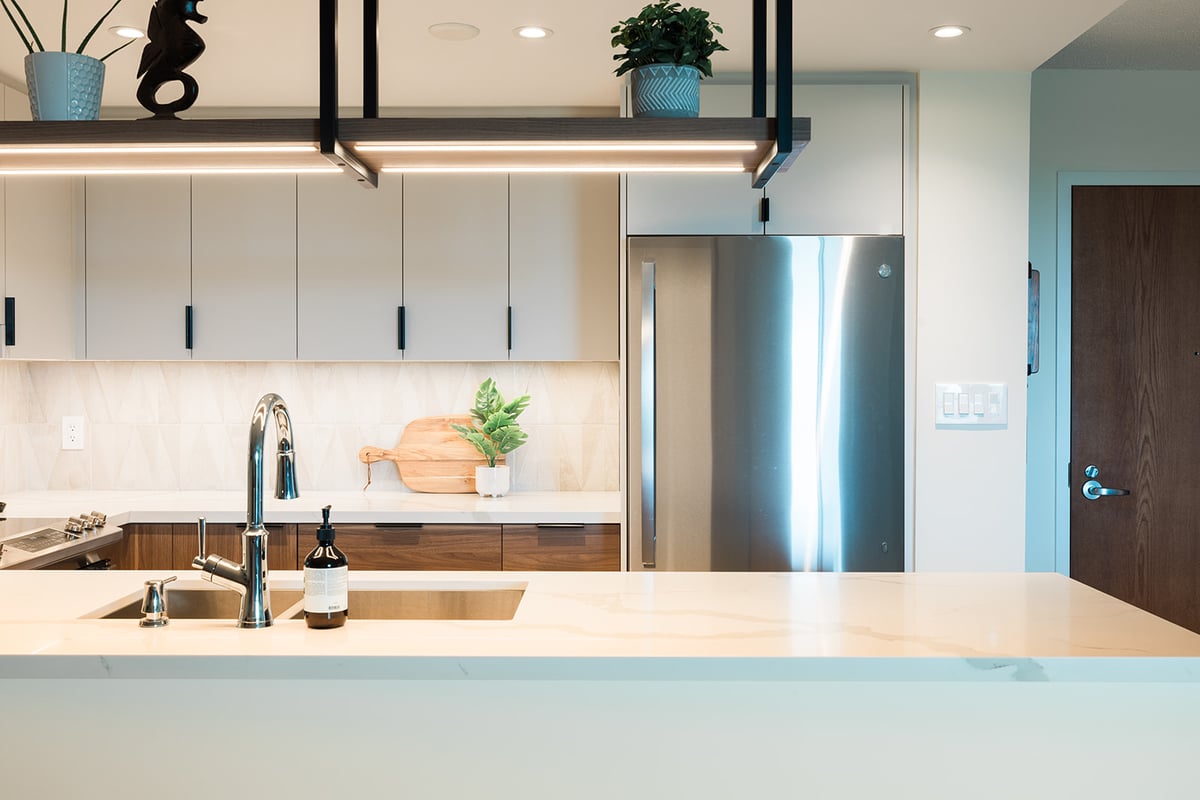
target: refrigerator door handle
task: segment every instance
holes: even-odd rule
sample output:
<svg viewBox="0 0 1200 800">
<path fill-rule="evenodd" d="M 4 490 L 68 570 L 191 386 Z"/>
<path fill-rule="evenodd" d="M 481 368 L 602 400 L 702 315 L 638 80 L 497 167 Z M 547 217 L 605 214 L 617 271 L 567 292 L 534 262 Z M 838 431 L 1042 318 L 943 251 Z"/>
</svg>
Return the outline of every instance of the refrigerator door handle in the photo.
<svg viewBox="0 0 1200 800">
<path fill-rule="evenodd" d="M 642 261 L 641 391 L 641 490 L 642 494 L 641 513 L 642 560 L 644 568 L 653 569 L 656 565 L 655 486 L 655 275 L 656 265 L 654 261 Z"/>
</svg>

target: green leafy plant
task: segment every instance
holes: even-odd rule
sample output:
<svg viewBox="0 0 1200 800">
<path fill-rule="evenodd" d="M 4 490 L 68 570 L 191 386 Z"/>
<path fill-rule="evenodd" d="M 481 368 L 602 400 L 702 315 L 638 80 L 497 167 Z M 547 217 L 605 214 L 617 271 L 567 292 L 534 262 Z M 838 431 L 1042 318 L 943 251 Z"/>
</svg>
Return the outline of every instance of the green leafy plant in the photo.
<svg viewBox="0 0 1200 800">
<path fill-rule="evenodd" d="M 639 15 L 622 21 L 611 29 L 613 47 L 624 47 L 626 52 L 615 54 L 612 58 L 620 63 L 614 72 L 619 76 L 638 67 L 655 64 L 670 64 L 696 67 L 705 77 L 712 77 L 711 56 L 714 52 L 728 50 L 715 39 L 715 33 L 723 33 L 722 27 L 710 21 L 708 12 L 697 8 L 683 8 L 680 3 L 661 0 L 644 8 Z"/>
<path fill-rule="evenodd" d="M 47 51 L 45 47 L 18 0 L 0 0 L 0 5 L 30 54 Z M 84 50 L 100 27 L 123 0 L 116 0 L 92 27 L 74 52 L 82 55 Z M 61 51 L 68 51 L 67 42 L 67 26 L 69 6 L 69 0 L 64 0 L 61 31 Z M 102 61 L 137 41 L 132 39 L 98 59 Z"/>
<path fill-rule="evenodd" d="M 474 407 L 470 412 L 477 422 L 474 427 L 451 423 L 451 427 L 464 439 L 469 442 L 483 455 L 487 458 L 489 467 L 495 467 L 497 456 L 511 452 L 526 442 L 527 434 L 516 424 L 516 419 L 530 403 L 530 397 L 525 395 L 506 402 L 500 393 L 493 379 L 489 377 L 480 386 L 476 394 Z"/>
</svg>

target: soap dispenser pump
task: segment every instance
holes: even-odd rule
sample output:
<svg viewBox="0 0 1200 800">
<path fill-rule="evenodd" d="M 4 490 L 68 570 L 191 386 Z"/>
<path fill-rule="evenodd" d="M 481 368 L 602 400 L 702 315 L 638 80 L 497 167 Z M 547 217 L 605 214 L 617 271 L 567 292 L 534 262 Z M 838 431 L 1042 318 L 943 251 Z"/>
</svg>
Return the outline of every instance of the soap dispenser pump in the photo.
<svg viewBox="0 0 1200 800">
<path fill-rule="evenodd" d="M 308 628 L 333 628 L 343 626 L 348 618 L 348 562 L 346 557 L 334 544 L 336 532 L 330 521 L 331 505 L 322 508 L 323 521 L 317 532 L 317 545 L 306 557 L 304 563 L 304 617 Z"/>
</svg>

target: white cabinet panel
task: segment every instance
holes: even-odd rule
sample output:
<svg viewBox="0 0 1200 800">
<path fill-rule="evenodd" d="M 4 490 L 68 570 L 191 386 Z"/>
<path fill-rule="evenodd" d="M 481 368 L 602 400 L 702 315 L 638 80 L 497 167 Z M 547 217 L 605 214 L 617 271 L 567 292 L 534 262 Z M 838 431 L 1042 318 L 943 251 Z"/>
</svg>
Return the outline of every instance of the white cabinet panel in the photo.
<svg viewBox="0 0 1200 800">
<path fill-rule="evenodd" d="M 903 86 L 897 85 L 819 85 L 795 87 L 793 95 L 794 116 L 812 118 L 812 140 L 787 172 L 774 176 L 765 189 L 770 201 L 770 218 L 765 227 L 768 234 L 903 234 L 904 145 L 903 136 Z"/>
<path fill-rule="evenodd" d="M 407 359 L 436 360 L 507 360 L 508 256 L 508 177 L 504 175 L 468 175 L 420 174 L 405 176 L 403 226 L 404 248 L 404 296 L 407 313 Z"/>
<path fill-rule="evenodd" d="M 619 180 L 612 175 L 513 174 L 510 179 L 510 296 L 513 309 L 513 337 L 511 357 L 516 360 L 618 360 Z"/>
<path fill-rule="evenodd" d="M 370 190 L 343 175 L 300 176 L 298 182 L 298 358 L 313 360 L 395 360 L 403 356 L 398 346 L 398 307 L 403 305 L 402 237 L 403 181 L 399 175 L 382 175 L 378 189 Z"/>
<path fill-rule="evenodd" d="M 16 299 L 15 345 L 5 349 L 6 356 L 14 358 L 67 359 L 78 357 L 83 348 L 82 244 L 80 235 L 82 210 L 82 179 L 66 177 L 10 177 L 5 181 L 5 248 L 6 252 L 5 295 Z"/>
<path fill-rule="evenodd" d="M 630 173 L 627 180 L 627 235 L 687 234 L 763 234 L 760 207 L 763 191 L 752 187 L 752 176 L 745 174 L 685 175 Z M 749 87 L 712 85 L 701 82 L 701 117 L 749 117 L 751 112 Z"/>
<path fill-rule="evenodd" d="M 186 176 L 104 176 L 85 179 L 86 239 L 87 358 L 137 361 L 141 359 L 165 360 L 190 358 L 185 336 L 185 307 L 191 303 L 190 224 L 190 178 Z"/>
<path fill-rule="evenodd" d="M 218 360 L 275 360 L 296 358 L 296 303 L 296 177 L 269 175 L 243 176 L 196 175 L 192 181 L 192 268 L 194 319 L 194 358 Z"/>
</svg>

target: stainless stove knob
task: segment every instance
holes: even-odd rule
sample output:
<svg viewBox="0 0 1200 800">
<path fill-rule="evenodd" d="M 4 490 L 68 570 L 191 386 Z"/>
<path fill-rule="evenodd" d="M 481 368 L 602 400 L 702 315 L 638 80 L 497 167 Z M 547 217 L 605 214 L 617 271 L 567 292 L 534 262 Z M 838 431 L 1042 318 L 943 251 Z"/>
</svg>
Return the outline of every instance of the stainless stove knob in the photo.
<svg viewBox="0 0 1200 800">
<path fill-rule="evenodd" d="M 107 518 L 105 514 L 93 510 L 90 515 L 97 527 L 104 527 L 106 523 Z"/>
</svg>

